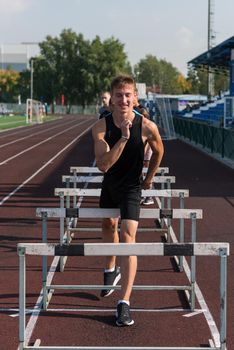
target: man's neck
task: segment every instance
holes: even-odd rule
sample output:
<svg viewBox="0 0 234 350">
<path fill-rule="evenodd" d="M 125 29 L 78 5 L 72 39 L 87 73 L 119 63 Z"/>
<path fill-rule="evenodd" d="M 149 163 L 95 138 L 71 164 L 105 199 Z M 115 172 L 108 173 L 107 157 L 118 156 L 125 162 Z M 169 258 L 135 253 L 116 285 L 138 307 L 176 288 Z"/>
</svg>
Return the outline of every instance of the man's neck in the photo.
<svg viewBox="0 0 234 350">
<path fill-rule="evenodd" d="M 128 119 L 132 121 L 134 119 L 134 115 L 135 115 L 133 111 L 131 111 L 127 113 L 119 113 L 115 111 L 114 110 L 112 114 L 113 116 L 113 117 L 116 122 L 120 122 L 124 120 L 124 119 Z"/>
</svg>

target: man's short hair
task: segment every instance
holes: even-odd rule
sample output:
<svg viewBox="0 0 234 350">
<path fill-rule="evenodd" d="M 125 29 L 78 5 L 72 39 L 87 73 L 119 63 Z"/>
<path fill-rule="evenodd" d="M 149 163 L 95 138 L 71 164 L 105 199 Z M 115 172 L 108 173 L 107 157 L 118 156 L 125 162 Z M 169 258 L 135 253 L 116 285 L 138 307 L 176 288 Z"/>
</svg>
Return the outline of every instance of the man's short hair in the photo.
<svg viewBox="0 0 234 350">
<path fill-rule="evenodd" d="M 133 77 L 128 75 L 119 75 L 112 80 L 110 88 L 111 92 L 113 92 L 114 88 L 117 88 L 127 84 L 132 85 L 133 85 L 135 90 L 136 90 L 136 85 L 135 81 Z"/>
</svg>

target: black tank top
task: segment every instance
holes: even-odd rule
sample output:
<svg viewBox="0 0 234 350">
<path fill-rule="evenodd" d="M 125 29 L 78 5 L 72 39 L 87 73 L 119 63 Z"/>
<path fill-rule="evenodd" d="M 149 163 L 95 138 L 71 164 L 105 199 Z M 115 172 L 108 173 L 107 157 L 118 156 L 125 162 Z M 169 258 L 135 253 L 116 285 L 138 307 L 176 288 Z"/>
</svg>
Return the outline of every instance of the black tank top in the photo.
<svg viewBox="0 0 234 350">
<path fill-rule="evenodd" d="M 143 164 L 144 158 L 144 145 L 142 139 L 142 120 L 143 116 L 135 114 L 132 125 L 130 129 L 130 137 L 126 144 L 124 149 L 120 157 L 114 165 L 105 173 L 104 178 L 104 182 L 110 181 L 113 186 L 117 188 L 122 188 L 135 186 L 139 186 L 142 173 Z M 112 113 L 105 118 L 106 124 L 106 128 L 105 139 L 111 149 L 122 136 L 121 129 L 117 127 L 114 123 Z"/>
</svg>

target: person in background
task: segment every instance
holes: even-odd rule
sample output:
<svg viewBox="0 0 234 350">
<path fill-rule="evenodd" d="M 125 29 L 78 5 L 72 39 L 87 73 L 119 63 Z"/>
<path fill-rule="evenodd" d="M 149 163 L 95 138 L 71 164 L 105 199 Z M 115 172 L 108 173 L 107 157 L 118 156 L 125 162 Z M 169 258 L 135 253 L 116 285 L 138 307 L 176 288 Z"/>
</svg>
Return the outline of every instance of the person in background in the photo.
<svg viewBox="0 0 234 350">
<path fill-rule="evenodd" d="M 99 119 L 100 119 L 110 112 L 110 97 L 111 97 L 109 92 L 107 91 L 106 91 L 102 93 L 101 97 L 102 105 L 99 110 Z"/>
<path fill-rule="evenodd" d="M 104 218 L 102 221 L 102 228 L 103 242 L 108 243 L 135 243 L 140 211 L 141 189 L 150 189 L 152 186 L 152 180 L 160 164 L 163 154 L 163 144 L 156 124 L 134 111 L 134 101 L 136 93 L 136 86 L 133 78 L 126 75 L 120 75 L 113 79 L 111 86 L 112 111 L 109 116 L 101 119 L 96 122 L 92 129 L 92 133 L 94 142 L 94 149 L 97 167 L 104 173 L 99 206 L 102 208 L 119 208 L 121 221 L 120 226 L 120 232 L 118 235 L 118 218 Z M 116 264 L 116 256 L 107 256 L 104 274 L 104 285 L 109 286 L 115 286 L 122 277 L 121 288 L 121 297 L 117 304 L 116 321 L 116 326 L 129 326 L 135 323 L 130 314 L 130 299 L 137 268 L 137 256 L 122 256 L 120 267 Z M 152 154 L 149 164 L 148 170 L 142 182 L 142 173 L 144 158 L 144 148 L 148 142 L 152 150 Z M 109 297 L 115 289 L 108 288 L 104 288 L 101 292 L 101 297 Z"/>
<path fill-rule="evenodd" d="M 137 94 L 136 94 L 134 102 L 134 112 L 135 110 L 138 114 L 139 113 L 145 117 L 145 118 L 150 119 L 149 114 L 146 108 L 139 103 Z M 145 147 L 144 162 L 144 167 L 147 167 L 148 169 L 150 159 L 152 154 L 152 151 L 150 146 L 148 142 Z M 145 197 L 141 199 L 141 204 L 146 205 L 150 205 L 154 204 L 154 200 L 153 197 L 149 196 L 151 197 Z"/>
<path fill-rule="evenodd" d="M 148 142 L 145 147 L 144 160 L 144 167 L 148 168 L 149 167 L 149 163 L 152 155 L 152 150 Z M 142 198 L 141 203 L 142 204 L 146 206 L 154 204 L 154 200 L 152 196 L 148 196 L 150 197 L 146 197 Z"/>
</svg>

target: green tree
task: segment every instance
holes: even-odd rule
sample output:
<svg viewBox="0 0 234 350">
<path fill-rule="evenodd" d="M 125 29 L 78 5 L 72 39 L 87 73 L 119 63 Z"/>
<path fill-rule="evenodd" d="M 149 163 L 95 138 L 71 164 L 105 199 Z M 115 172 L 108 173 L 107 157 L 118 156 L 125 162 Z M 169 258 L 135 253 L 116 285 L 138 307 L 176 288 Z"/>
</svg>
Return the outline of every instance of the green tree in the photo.
<svg viewBox="0 0 234 350">
<path fill-rule="evenodd" d="M 207 95 L 208 93 L 208 69 L 205 65 L 204 67 L 189 67 L 187 80 L 191 83 L 191 88 L 189 92 L 195 94 Z M 227 91 L 229 87 L 229 76 L 227 72 L 220 69 L 217 69 L 214 73 L 213 71 L 214 77 L 214 94 L 217 95 L 222 91 Z"/>
<path fill-rule="evenodd" d="M 7 70 L 0 70 L 0 98 L 1 102 L 15 102 L 17 101 L 18 91 L 18 85 L 20 77 L 19 73 L 15 71 L 10 69 L 5 69 Z"/>
<path fill-rule="evenodd" d="M 193 94 L 199 94 L 200 83 L 199 78 L 197 72 L 193 67 L 189 67 L 188 70 L 187 78 L 187 82 L 190 83 L 190 90 L 189 88 L 188 93 Z"/>
<path fill-rule="evenodd" d="M 134 73 L 137 81 L 146 83 L 147 87 L 151 89 L 151 91 L 158 92 L 166 94 L 181 93 L 182 91 L 182 87 L 180 83 L 179 76 L 182 74 L 170 63 L 163 59 L 159 60 L 154 56 L 148 55 L 143 59 L 141 59 L 139 63 L 134 67 Z"/>
<path fill-rule="evenodd" d="M 124 45 L 112 37 L 102 42 L 98 36 L 92 41 L 85 40 L 82 34 L 78 35 L 70 29 L 64 29 L 59 37 L 55 37 L 47 36 L 46 40 L 40 44 L 41 53 L 39 57 L 34 58 L 34 96 L 40 99 L 41 97 L 50 104 L 54 101 L 60 102 L 61 96 L 63 93 L 66 105 L 79 104 L 84 107 L 88 104 L 95 103 L 100 92 L 109 88 L 110 82 L 114 75 L 120 72 L 131 73 L 131 68 L 124 50 Z"/>
<path fill-rule="evenodd" d="M 230 81 L 229 75 L 229 71 L 221 70 L 222 69 L 215 71 L 215 78 L 214 76 L 215 82 L 215 91 L 216 95 L 219 95 L 221 91 L 222 92 L 229 90 L 229 79 Z"/>
</svg>

